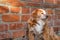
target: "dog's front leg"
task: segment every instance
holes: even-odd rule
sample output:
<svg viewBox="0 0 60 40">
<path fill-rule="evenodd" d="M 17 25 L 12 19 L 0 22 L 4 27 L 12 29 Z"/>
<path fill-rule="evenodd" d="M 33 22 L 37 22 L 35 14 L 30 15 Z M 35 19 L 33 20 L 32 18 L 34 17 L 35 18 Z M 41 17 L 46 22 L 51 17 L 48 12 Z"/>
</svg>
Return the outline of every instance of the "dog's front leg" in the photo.
<svg viewBox="0 0 60 40">
<path fill-rule="evenodd" d="M 30 40 L 34 40 L 34 36 L 32 32 L 29 32 L 28 35 L 28 39 Z"/>
<path fill-rule="evenodd" d="M 53 27 L 51 27 L 50 30 L 50 35 L 53 40 L 60 40 L 59 38 L 55 33 L 53 29 Z"/>
</svg>

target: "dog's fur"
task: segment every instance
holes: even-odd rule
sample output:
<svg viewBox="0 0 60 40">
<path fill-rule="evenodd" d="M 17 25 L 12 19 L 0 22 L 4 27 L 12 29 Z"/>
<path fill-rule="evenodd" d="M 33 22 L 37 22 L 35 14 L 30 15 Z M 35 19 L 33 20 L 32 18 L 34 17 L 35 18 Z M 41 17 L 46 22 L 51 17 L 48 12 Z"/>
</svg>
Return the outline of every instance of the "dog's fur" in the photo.
<svg viewBox="0 0 60 40">
<path fill-rule="evenodd" d="M 46 13 L 46 11 L 42 9 L 37 9 L 32 12 L 32 16 L 28 21 L 28 39 L 30 40 L 34 40 L 34 38 L 35 36 L 33 35 L 39 35 L 37 36 L 38 40 L 59 40 L 58 36 L 54 33 L 54 31 L 52 27 L 48 27 L 47 23 L 48 13 Z M 44 39 L 42 39 L 38 38 L 40 37 Z M 41 37 L 41 35 L 42 35 L 42 36 Z"/>
</svg>

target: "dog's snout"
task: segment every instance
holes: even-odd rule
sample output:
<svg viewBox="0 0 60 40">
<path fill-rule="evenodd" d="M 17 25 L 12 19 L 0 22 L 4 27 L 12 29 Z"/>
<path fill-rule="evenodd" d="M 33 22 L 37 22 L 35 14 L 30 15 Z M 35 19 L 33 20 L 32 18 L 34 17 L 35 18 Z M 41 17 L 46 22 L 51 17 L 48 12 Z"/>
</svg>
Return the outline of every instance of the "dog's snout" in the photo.
<svg viewBox="0 0 60 40">
<path fill-rule="evenodd" d="M 45 17 L 48 18 L 48 16 Z"/>
</svg>

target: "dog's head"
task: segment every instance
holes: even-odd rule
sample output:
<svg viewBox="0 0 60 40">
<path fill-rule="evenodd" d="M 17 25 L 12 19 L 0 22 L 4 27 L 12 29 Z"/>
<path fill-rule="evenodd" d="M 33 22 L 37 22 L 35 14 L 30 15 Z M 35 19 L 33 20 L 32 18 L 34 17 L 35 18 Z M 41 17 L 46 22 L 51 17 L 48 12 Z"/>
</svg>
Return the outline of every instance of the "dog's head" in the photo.
<svg viewBox="0 0 60 40">
<path fill-rule="evenodd" d="M 37 9 L 32 12 L 32 17 L 38 20 L 41 19 L 39 20 L 44 20 L 48 18 L 48 16 L 45 10 L 43 9 Z"/>
<path fill-rule="evenodd" d="M 32 16 L 33 20 L 29 21 L 31 28 L 31 32 L 32 30 L 35 34 L 36 33 L 40 34 L 43 29 L 44 26 L 46 22 L 45 20 L 48 18 L 48 15 L 44 9 L 37 9 L 32 12 Z"/>
</svg>

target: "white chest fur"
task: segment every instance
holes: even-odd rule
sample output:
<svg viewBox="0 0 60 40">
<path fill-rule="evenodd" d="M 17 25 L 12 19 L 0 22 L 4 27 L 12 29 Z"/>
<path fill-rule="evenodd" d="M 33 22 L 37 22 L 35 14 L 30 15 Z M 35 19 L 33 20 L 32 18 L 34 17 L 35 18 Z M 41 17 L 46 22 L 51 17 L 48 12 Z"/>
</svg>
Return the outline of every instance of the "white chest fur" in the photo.
<svg viewBox="0 0 60 40">
<path fill-rule="evenodd" d="M 31 31 L 34 31 L 35 34 L 37 31 L 38 34 L 42 33 L 42 30 L 45 23 L 43 22 L 45 21 L 40 20 L 36 22 L 39 23 L 33 26 L 35 27 L 31 28 Z M 35 31 L 36 31 L 36 32 L 35 33 Z"/>
<path fill-rule="evenodd" d="M 38 24 L 36 24 L 35 29 L 39 34 L 42 33 L 42 30 L 45 23 L 41 20 L 37 21 Z"/>
</svg>

